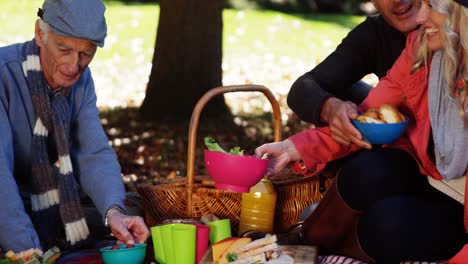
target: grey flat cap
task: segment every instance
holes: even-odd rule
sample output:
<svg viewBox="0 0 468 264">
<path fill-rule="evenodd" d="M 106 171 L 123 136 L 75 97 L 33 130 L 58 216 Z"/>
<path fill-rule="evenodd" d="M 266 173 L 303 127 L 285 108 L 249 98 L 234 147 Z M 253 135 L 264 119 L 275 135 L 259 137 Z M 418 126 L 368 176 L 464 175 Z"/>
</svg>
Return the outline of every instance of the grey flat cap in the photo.
<svg viewBox="0 0 468 264">
<path fill-rule="evenodd" d="M 101 0 L 45 0 L 41 9 L 38 14 L 44 21 L 50 25 L 54 33 L 62 36 L 80 38 L 88 40 L 100 47 L 104 47 L 104 41 L 107 34 L 107 27 L 104 14 L 106 9 Z"/>
</svg>

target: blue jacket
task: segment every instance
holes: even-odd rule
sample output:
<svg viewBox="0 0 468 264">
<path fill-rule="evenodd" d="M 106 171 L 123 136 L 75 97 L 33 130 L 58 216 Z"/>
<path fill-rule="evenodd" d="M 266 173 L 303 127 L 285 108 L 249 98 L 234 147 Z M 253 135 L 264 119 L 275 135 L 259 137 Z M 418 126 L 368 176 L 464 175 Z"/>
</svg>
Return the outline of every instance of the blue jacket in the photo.
<svg viewBox="0 0 468 264">
<path fill-rule="evenodd" d="M 22 251 L 34 247 L 40 248 L 39 240 L 30 218 L 23 203 L 20 193 L 28 193 L 28 184 L 31 171 L 31 150 L 33 131 L 36 120 L 36 115 L 33 107 L 29 90 L 22 68 L 21 56 L 24 44 L 16 44 L 0 48 L 0 197 L 0 247 L 6 250 Z M 74 174 L 82 190 L 91 198 L 99 212 L 103 215 L 110 206 L 114 204 L 124 207 L 125 191 L 121 177 L 121 172 L 115 152 L 108 143 L 108 139 L 100 123 L 99 112 L 96 105 L 96 96 L 91 72 L 88 67 L 68 95 L 71 118 L 70 153 L 73 165 Z"/>
</svg>

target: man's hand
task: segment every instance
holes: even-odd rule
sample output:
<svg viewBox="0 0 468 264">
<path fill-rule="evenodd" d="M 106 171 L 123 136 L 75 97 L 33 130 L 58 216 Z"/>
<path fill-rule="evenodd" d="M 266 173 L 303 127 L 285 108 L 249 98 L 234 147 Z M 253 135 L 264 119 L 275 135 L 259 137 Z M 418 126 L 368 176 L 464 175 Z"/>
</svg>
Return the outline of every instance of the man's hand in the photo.
<svg viewBox="0 0 468 264">
<path fill-rule="evenodd" d="M 108 225 L 111 230 L 112 234 L 118 239 L 117 243 L 133 244 L 138 243 L 142 243 L 146 241 L 149 236 L 149 232 L 148 228 L 141 217 L 137 216 L 130 216 L 123 214 L 117 209 L 111 208 L 107 215 L 107 221 Z"/>
<path fill-rule="evenodd" d="M 268 143 L 256 148 L 255 152 L 255 156 L 260 157 L 266 154 L 269 161 L 266 176 L 270 176 L 284 168 L 289 162 L 300 160 L 301 158 L 297 150 L 291 140 L 286 139 L 286 140 L 280 142 L 272 143 Z"/>
<path fill-rule="evenodd" d="M 328 124 L 330 128 L 331 137 L 337 142 L 344 145 L 348 145 L 353 143 L 363 148 L 370 149 L 372 145 L 363 140 L 361 133 L 352 125 L 350 119 L 356 119 L 358 116 L 357 106 L 353 103 L 349 101 L 343 101 L 334 97 L 330 97 L 324 104 L 322 108 L 321 115 L 321 121 Z"/>
</svg>

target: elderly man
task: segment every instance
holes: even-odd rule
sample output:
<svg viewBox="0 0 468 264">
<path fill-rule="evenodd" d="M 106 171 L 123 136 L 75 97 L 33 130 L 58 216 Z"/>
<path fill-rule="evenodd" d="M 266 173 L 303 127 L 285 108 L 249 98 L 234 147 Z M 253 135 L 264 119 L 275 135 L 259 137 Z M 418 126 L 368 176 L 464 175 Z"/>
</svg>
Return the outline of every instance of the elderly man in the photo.
<svg viewBox="0 0 468 264">
<path fill-rule="evenodd" d="M 107 33 L 106 21 L 104 16 L 105 8 L 101 0 L 45 0 L 35 25 L 35 38 L 31 41 L 0 48 L 0 134 L 2 138 L 0 142 L 0 213 L 0 247 L 5 250 L 23 251 L 32 248 L 46 249 L 53 245 L 64 247 L 79 247 L 87 244 L 91 236 L 78 193 L 83 192 L 89 196 L 102 217 L 102 221 L 122 243 L 144 242 L 150 234 L 141 216 L 126 216 L 124 207 L 125 192 L 116 155 L 109 144 L 100 122 L 92 76 L 88 66 L 95 54 L 97 46 L 102 47 Z"/>
<path fill-rule="evenodd" d="M 369 17 L 350 32 L 334 52 L 315 68 L 298 78 L 293 85 L 288 95 L 287 101 L 290 108 L 303 120 L 317 125 L 324 123 L 330 126 L 332 137 L 341 144 L 355 143 L 363 147 L 360 133 L 354 128 L 349 119 L 357 118 L 357 109 L 356 104 L 360 103 L 367 95 L 371 87 L 360 81 L 366 74 L 375 73 L 379 78 L 384 77 L 402 51 L 405 46 L 407 33 L 417 28 L 416 14 L 420 6 L 420 0 L 372 0 L 380 15 Z"/>
</svg>

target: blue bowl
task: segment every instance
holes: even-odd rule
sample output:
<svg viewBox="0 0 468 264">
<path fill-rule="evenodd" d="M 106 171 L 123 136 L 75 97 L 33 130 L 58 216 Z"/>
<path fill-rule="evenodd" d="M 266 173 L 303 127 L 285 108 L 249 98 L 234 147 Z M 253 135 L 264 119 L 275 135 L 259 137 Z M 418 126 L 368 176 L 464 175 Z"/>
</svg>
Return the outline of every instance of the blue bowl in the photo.
<svg viewBox="0 0 468 264">
<path fill-rule="evenodd" d="M 392 143 L 401 136 L 404 131 L 409 119 L 408 117 L 405 117 L 405 121 L 403 122 L 388 124 L 382 124 L 368 123 L 362 122 L 355 120 L 351 120 L 352 124 L 358 129 L 366 141 L 372 144 L 378 144 L 376 145 L 384 144 L 388 144 Z"/>
<path fill-rule="evenodd" d="M 133 248 L 126 248 L 126 245 L 122 244 L 123 245 L 118 245 L 120 249 L 112 249 L 112 246 L 108 246 L 100 249 L 103 260 L 105 264 L 130 264 L 128 263 L 137 264 L 142 264 L 145 258 L 146 252 L 146 243 L 136 243 Z"/>
</svg>

